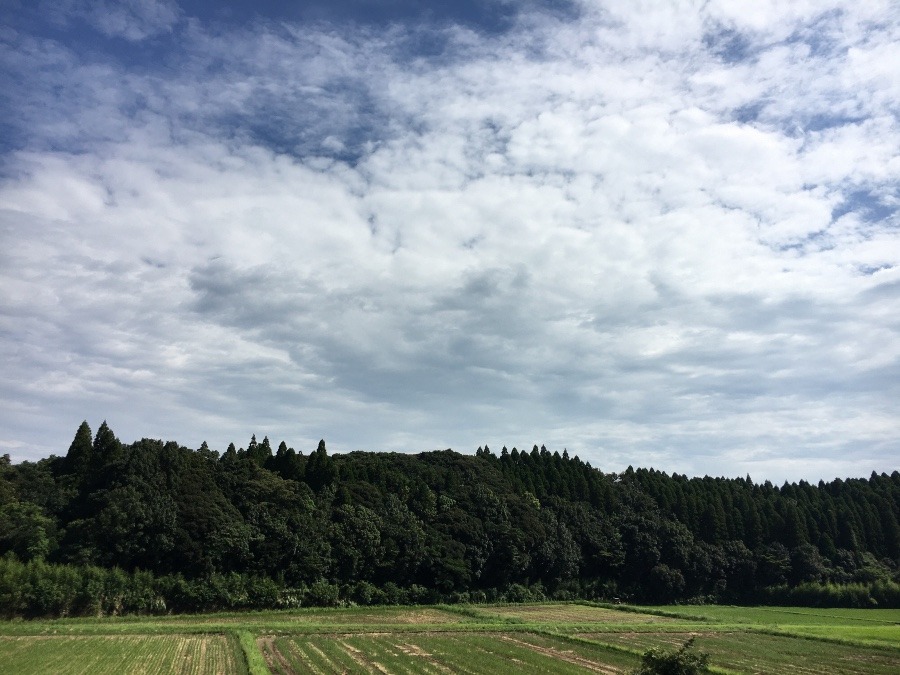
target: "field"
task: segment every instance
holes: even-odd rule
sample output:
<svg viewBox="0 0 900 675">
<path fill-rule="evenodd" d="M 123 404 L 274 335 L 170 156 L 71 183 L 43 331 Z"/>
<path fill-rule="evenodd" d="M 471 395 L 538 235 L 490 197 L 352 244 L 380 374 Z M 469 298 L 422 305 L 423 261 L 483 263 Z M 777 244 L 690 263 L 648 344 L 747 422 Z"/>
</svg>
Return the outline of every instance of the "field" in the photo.
<svg viewBox="0 0 900 675">
<path fill-rule="evenodd" d="M 801 608 L 675 607 L 642 608 L 571 603 L 544 604 L 323 609 L 181 616 L 78 619 L 0 622 L 0 672 L 13 674 L 212 673 L 473 673 L 625 673 L 639 664 L 641 652 L 656 646 L 677 647 L 693 636 L 699 649 L 709 653 L 713 673 L 782 673 L 891 674 L 900 672 L 900 610 L 833 610 Z"/>
<path fill-rule="evenodd" d="M 171 635 L 163 636 L 141 635 L 98 635 L 94 636 L 72 635 L 51 636 L 22 636 L 0 637 L 0 669 L 6 673 L 58 673 L 94 675 L 125 673 L 144 673 L 148 675 L 172 673 L 199 675 L 247 672 L 242 663 L 243 658 L 225 635 Z"/>
<path fill-rule="evenodd" d="M 555 638 L 531 633 L 457 632 L 450 633 L 429 632 L 402 634 L 342 634 L 260 639 L 267 661 L 275 673 L 338 673 L 347 672 L 436 673 L 504 674 L 510 672 L 511 663 L 520 672 L 565 674 L 591 672 L 617 673 L 635 664 L 632 656 L 589 644 L 569 644 Z"/>
</svg>

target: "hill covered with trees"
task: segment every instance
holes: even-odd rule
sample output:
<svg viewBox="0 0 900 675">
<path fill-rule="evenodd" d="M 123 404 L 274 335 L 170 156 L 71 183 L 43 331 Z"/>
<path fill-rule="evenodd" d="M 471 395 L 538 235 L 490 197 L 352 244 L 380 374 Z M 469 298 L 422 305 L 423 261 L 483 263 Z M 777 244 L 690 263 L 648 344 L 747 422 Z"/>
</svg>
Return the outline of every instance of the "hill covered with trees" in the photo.
<svg viewBox="0 0 900 675">
<path fill-rule="evenodd" d="M 900 473 L 812 484 L 755 484 L 748 478 L 696 478 L 631 467 L 619 474 L 603 473 L 576 457 L 535 446 L 528 451 L 480 448 L 472 456 L 446 450 L 416 454 L 355 452 L 329 456 L 324 441 L 309 454 L 253 437 L 246 448 L 230 447 L 223 453 L 150 439 L 123 445 L 104 421 L 94 435 L 86 422 L 79 427 L 66 455 L 12 465 L 7 455 L 0 463 L 0 610 L 12 616 L 181 611 L 313 604 L 562 599 L 576 598 L 660 602 L 772 602 L 861 606 L 900 606 Z"/>
</svg>

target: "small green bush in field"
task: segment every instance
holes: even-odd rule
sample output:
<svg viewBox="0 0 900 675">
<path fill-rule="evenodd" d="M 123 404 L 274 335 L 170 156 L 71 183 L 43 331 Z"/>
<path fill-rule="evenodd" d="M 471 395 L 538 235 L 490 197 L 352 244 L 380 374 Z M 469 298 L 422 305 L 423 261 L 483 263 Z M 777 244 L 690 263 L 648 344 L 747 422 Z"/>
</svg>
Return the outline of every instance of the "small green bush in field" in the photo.
<svg viewBox="0 0 900 675">
<path fill-rule="evenodd" d="M 635 671 L 633 675 L 693 675 L 708 672 L 707 668 L 709 657 L 708 653 L 696 653 L 691 650 L 695 639 L 691 637 L 677 651 L 672 651 L 655 648 L 651 648 L 643 654 L 641 667 Z"/>
</svg>

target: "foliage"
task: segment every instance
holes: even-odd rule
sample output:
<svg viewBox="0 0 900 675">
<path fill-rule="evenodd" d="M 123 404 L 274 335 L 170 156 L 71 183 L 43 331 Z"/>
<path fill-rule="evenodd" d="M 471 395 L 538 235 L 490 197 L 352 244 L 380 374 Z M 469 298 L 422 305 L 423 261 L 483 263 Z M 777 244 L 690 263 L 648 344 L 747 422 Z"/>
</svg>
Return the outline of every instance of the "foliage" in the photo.
<svg viewBox="0 0 900 675">
<path fill-rule="evenodd" d="M 418 454 L 370 453 L 328 454 L 324 440 L 307 456 L 280 442 L 275 453 L 268 438 L 252 436 L 246 449 L 232 445 L 221 455 L 204 443 L 196 450 L 150 438 L 123 445 L 104 421 L 94 437 L 86 421 L 79 426 L 66 456 L 16 464 L 0 457 L 0 557 L 0 575 L 24 576 L 20 589 L 0 579 L 0 611 L 8 615 L 37 616 L 323 605 L 566 599 L 660 602 L 797 603 L 826 606 L 900 606 L 900 472 L 817 484 L 757 484 L 749 479 L 693 478 L 641 468 L 608 475 L 572 456 L 535 445 L 530 451 L 478 449 L 473 457 L 446 450 Z"/>
<path fill-rule="evenodd" d="M 680 647 L 676 650 L 665 650 L 657 648 L 652 648 L 646 651 L 642 657 L 641 667 L 634 671 L 635 675 L 694 675 L 708 671 L 709 654 L 705 653 L 697 653 L 692 650 L 695 638 L 691 637 Z"/>
</svg>

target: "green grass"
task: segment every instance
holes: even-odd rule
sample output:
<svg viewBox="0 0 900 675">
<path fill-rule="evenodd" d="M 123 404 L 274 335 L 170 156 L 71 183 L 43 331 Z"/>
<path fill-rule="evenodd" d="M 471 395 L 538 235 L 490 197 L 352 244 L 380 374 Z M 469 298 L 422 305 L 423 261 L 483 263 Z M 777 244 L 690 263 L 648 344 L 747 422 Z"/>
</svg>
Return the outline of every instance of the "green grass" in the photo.
<svg viewBox="0 0 900 675">
<path fill-rule="evenodd" d="M 890 609 L 848 609 L 785 607 L 751 607 L 707 605 L 699 606 L 660 606 L 641 608 L 640 609 L 685 617 L 698 618 L 727 623 L 769 625 L 836 625 L 841 626 L 854 625 L 891 624 L 900 625 L 900 610 Z"/>
<path fill-rule="evenodd" d="M 857 646 L 810 640 L 796 637 L 765 634 L 752 631 L 725 632 L 709 631 L 702 633 L 606 633 L 584 636 L 592 639 L 641 651 L 654 647 L 677 648 L 693 635 L 697 650 L 708 652 L 712 664 L 733 672 L 766 674 L 791 673 L 832 673 L 836 675 L 893 675 L 900 671 L 900 651 L 889 649 L 861 649 Z"/>
<path fill-rule="evenodd" d="M 791 625 L 776 627 L 775 632 L 825 640 L 833 642 L 859 645 L 897 647 L 900 643 L 900 626 L 896 625 L 886 626 L 882 625 L 870 626 L 848 625 L 850 626 L 820 625 Z"/>
<path fill-rule="evenodd" d="M 581 673 L 585 672 L 624 673 L 638 665 L 640 653 L 653 646 L 678 646 L 693 635 L 699 649 L 710 653 L 714 673 L 831 673 L 849 675 L 900 673 L 900 610 L 852 610 L 803 608 L 695 606 L 624 607 L 591 603 L 535 603 L 519 605 L 312 609 L 182 616 L 73 619 L 0 622 L 0 672 L 16 675 L 24 673 L 92 674 L 117 673 L 246 673 L 250 675 L 347 672 L 414 673 Z"/>
</svg>

